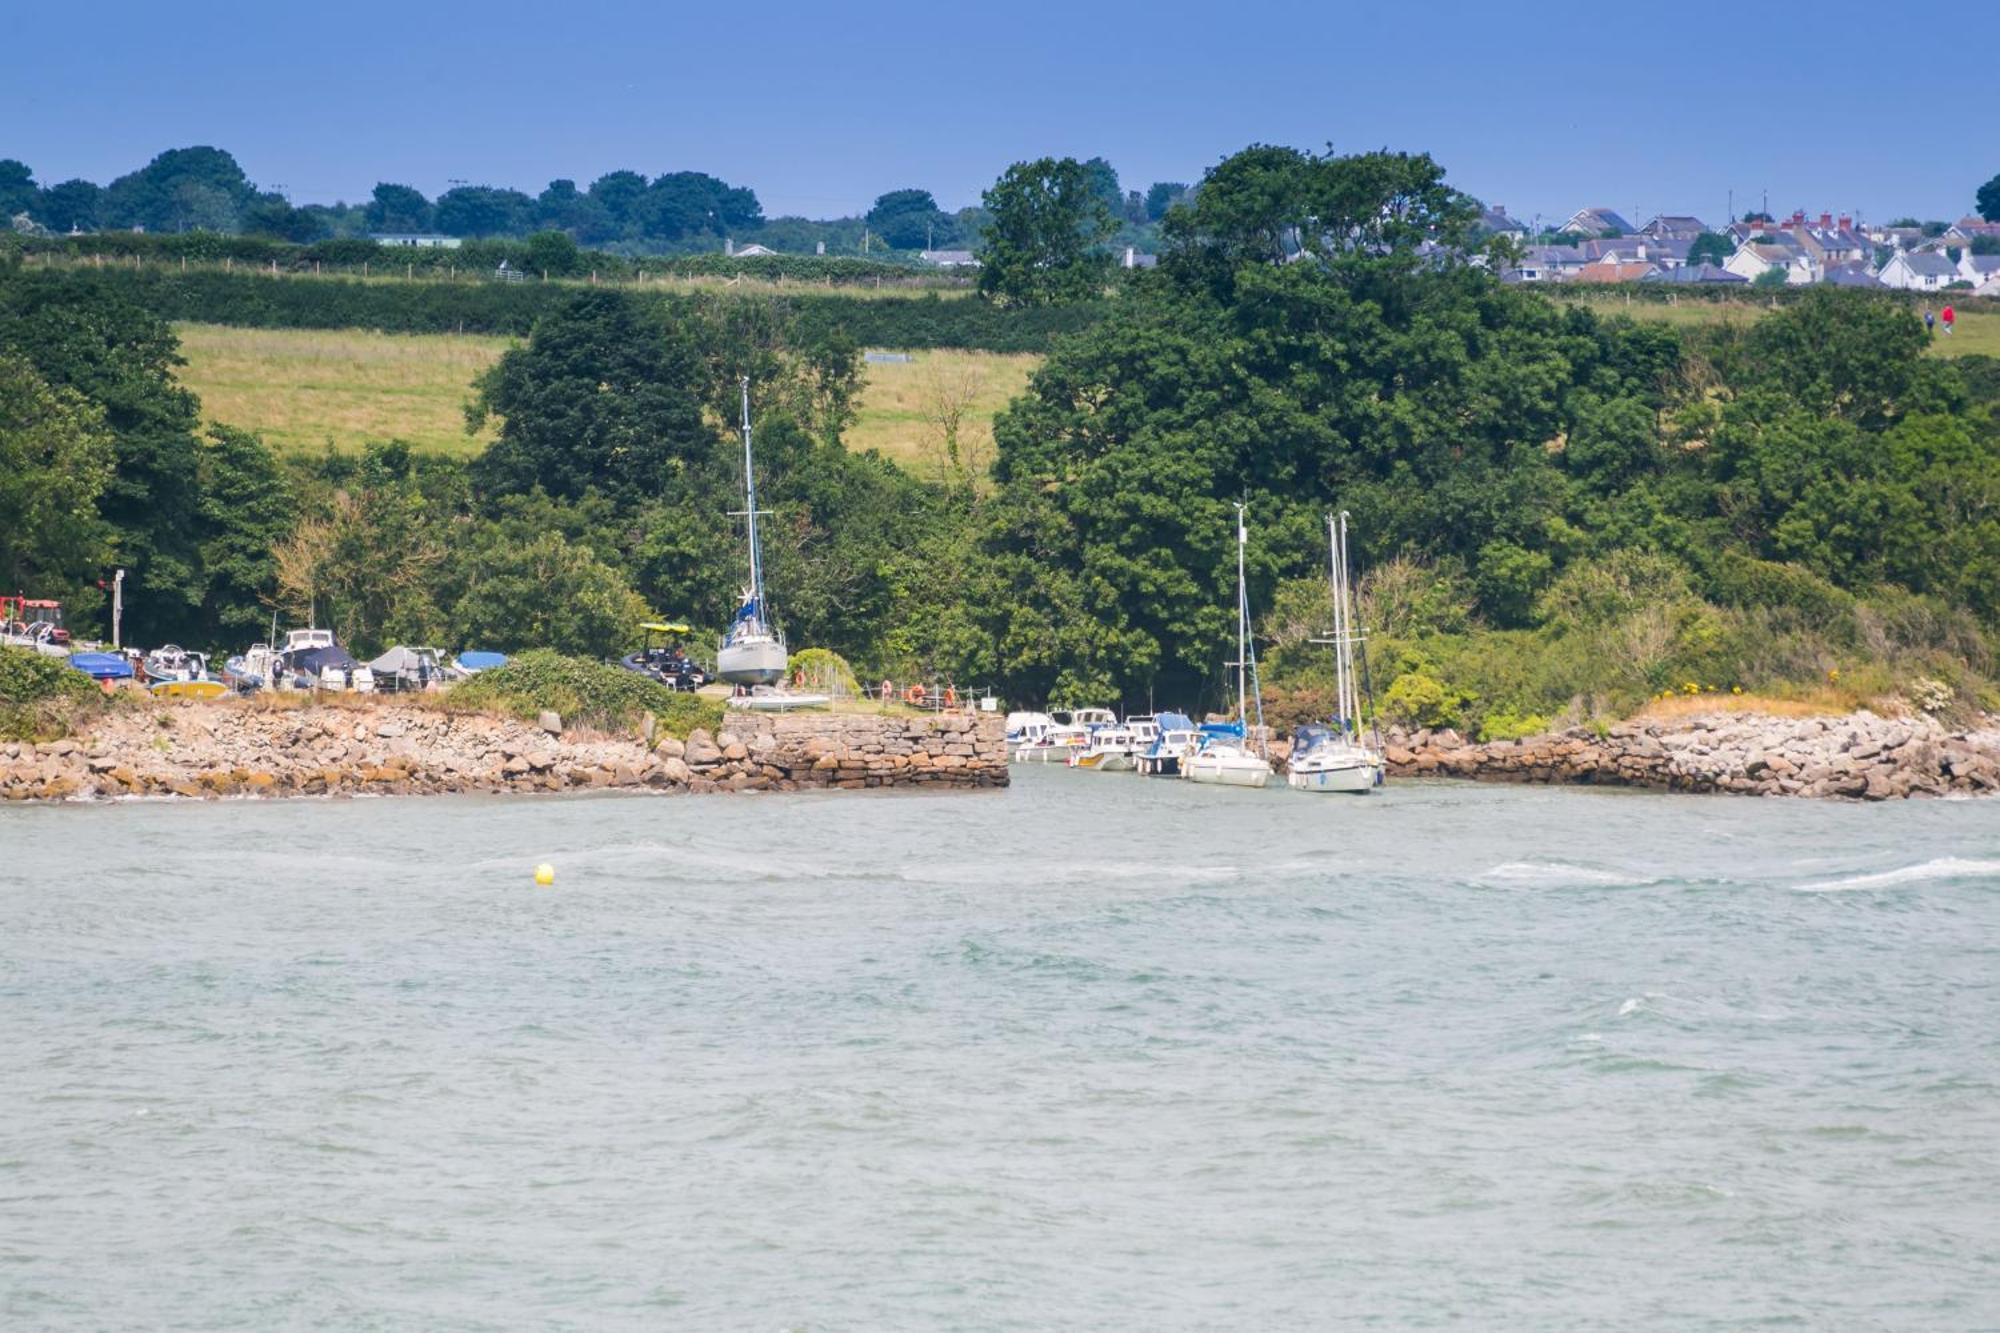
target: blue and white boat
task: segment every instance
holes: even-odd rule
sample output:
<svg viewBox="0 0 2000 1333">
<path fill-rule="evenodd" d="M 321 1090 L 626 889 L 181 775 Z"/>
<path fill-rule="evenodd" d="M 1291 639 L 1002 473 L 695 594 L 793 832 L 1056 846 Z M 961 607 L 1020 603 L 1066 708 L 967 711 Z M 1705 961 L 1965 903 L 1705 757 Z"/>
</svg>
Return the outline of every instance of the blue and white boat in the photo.
<svg viewBox="0 0 2000 1333">
<path fill-rule="evenodd" d="M 1156 733 L 1151 743 L 1134 755 L 1135 769 L 1144 776 L 1179 777 L 1182 759 L 1198 750 L 1201 742 L 1200 734 L 1189 716 L 1169 711 L 1158 713 L 1154 719 Z"/>
</svg>

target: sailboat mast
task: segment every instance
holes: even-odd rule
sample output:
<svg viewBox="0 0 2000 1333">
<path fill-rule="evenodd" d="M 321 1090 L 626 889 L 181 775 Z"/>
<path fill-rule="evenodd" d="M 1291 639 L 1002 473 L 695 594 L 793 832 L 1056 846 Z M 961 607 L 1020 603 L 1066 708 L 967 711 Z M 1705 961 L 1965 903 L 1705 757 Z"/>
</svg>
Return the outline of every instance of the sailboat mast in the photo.
<svg viewBox="0 0 2000 1333">
<path fill-rule="evenodd" d="M 1335 516 L 1330 511 L 1327 516 L 1329 547 L 1329 591 L 1332 608 L 1333 626 L 1332 641 L 1335 655 L 1336 681 L 1335 716 L 1345 731 L 1347 717 L 1348 681 L 1344 651 L 1345 626 L 1341 598 L 1342 571 Z"/>
<path fill-rule="evenodd" d="M 760 550 L 757 531 L 757 506 L 755 494 L 751 427 L 748 394 L 749 378 L 746 374 L 741 379 L 742 420 L 741 425 L 745 455 L 746 508 L 751 581 L 759 623 L 766 620 Z"/>
<path fill-rule="evenodd" d="M 1237 659 L 1239 722 L 1245 729 L 1246 739 L 1248 719 L 1245 677 L 1247 658 L 1247 603 L 1245 573 L 1245 555 L 1247 544 L 1247 531 L 1245 525 L 1245 505 L 1236 503 L 1238 548 L 1238 598 L 1239 626 Z"/>
</svg>

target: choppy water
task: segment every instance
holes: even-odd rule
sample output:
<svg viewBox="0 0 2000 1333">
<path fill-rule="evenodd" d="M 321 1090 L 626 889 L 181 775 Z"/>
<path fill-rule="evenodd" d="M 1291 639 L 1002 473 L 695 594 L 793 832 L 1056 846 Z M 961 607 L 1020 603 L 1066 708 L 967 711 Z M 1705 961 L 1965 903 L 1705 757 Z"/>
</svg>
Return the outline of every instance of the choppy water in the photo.
<svg viewBox="0 0 2000 1333">
<path fill-rule="evenodd" d="M 1845 805 L 1408 784 L 1367 800 L 1205 789 L 1115 775 L 1028 771 L 1004 794 L 427 800 L 0 810 L 0 1322 L 9 1327 L 701 1328 L 1390 1327 L 1961 1328 L 2000 1325 L 2000 803 Z M 554 890 L 530 884 L 541 859 L 558 867 Z"/>
</svg>

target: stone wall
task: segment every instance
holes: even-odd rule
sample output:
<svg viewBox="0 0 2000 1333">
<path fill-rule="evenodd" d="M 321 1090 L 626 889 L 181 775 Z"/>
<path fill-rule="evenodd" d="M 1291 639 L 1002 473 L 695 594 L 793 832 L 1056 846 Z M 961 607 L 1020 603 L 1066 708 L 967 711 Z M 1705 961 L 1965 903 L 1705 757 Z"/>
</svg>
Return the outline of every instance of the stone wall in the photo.
<svg viewBox="0 0 2000 1333">
<path fill-rule="evenodd" d="M 489 716 L 447 713 L 421 703 L 385 699 L 337 705 L 277 706 L 254 700 L 152 702 L 111 711 L 76 738 L 40 744 L 0 743 L 0 800 L 61 800 L 127 796 L 188 797 L 517 792 L 607 789 L 672 791 L 789 790 L 810 787 L 992 787 L 1008 782 L 1002 718 L 996 716 L 732 715 L 714 735 L 697 729 L 685 741 L 576 733 Z"/>
<path fill-rule="evenodd" d="M 1686 791 L 1877 800 L 1909 797 L 1984 793 L 2000 790 L 2000 732 L 1950 730 L 1930 717 L 1883 718 L 1864 711 L 1845 716 L 1792 719 L 1738 713 L 1618 724 L 1603 733 L 1580 729 L 1517 741 L 1474 744 L 1448 730 L 1389 734 L 1385 752 L 1391 774 L 1525 782 L 1595 783 Z"/>
</svg>

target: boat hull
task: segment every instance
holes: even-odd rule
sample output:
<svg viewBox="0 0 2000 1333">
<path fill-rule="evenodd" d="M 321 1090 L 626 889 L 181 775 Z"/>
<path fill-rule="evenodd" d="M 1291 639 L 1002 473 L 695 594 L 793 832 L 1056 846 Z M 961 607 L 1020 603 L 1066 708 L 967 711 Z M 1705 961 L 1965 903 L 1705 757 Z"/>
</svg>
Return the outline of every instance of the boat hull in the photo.
<svg viewBox="0 0 2000 1333">
<path fill-rule="evenodd" d="M 205 699 L 220 698 L 228 693 L 228 687 L 219 680 L 204 679 L 200 680 L 171 680 L 155 682 L 148 689 L 157 697 Z"/>
<path fill-rule="evenodd" d="M 1182 777 L 1197 783 L 1250 788 L 1264 788 L 1272 775 L 1268 764 L 1254 756 L 1236 755 L 1224 756 L 1198 754 L 1182 762 Z"/>
<path fill-rule="evenodd" d="M 785 645 L 774 638 L 757 638 L 733 643 L 725 643 L 717 650 L 718 679 L 731 684 L 766 685 L 776 684 L 784 678 L 788 663 L 788 654 Z"/>
<path fill-rule="evenodd" d="M 1287 784 L 1297 790 L 1327 793 L 1352 794 L 1369 794 L 1381 785 L 1382 769 L 1373 763 L 1357 762 L 1352 764 L 1290 771 L 1287 775 Z"/>
</svg>

